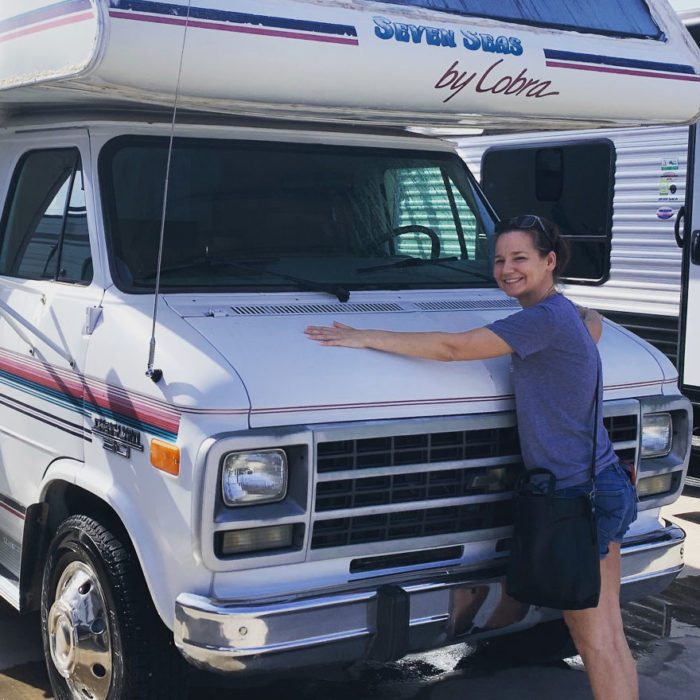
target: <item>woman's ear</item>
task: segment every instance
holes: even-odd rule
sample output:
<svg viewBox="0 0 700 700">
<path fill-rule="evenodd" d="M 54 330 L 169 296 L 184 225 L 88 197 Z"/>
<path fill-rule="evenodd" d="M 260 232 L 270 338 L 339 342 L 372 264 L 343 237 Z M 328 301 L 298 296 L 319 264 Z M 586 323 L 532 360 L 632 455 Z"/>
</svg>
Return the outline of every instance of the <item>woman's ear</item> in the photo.
<svg viewBox="0 0 700 700">
<path fill-rule="evenodd" d="M 547 264 L 547 269 L 554 271 L 556 268 L 557 260 L 555 251 L 551 251 L 547 254 L 547 258 L 546 262 Z"/>
</svg>

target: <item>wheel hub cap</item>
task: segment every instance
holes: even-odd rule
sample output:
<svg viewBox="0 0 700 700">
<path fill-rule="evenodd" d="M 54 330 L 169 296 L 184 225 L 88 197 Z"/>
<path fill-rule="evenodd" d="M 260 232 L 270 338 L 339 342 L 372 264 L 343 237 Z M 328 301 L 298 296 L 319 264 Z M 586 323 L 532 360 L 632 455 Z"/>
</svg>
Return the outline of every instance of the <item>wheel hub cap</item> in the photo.
<svg viewBox="0 0 700 700">
<path fill-rule="evenodd" d="M 69 564 L 61 575 L 56 587 L 56 596 L 48 615 L 47 626 L 51 659 L 58 673 L 65 678 L 69 689 L 77 700 L 105 700 L 110 687 L 112 674 L 112 648 L 104 596 L 97 577 L 90 567 L 78 561 Z"/>
</svg>

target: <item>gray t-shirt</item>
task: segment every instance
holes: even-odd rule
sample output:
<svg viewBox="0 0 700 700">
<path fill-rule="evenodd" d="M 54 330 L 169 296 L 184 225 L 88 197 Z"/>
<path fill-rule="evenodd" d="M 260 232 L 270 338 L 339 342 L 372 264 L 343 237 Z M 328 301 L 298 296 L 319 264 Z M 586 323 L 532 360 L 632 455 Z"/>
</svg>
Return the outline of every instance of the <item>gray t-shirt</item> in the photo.
<svg viewBox="0 0 700 700">
<path fill-rule="evenodd" d="M 597 348 L 575 306 L 561 294 L 554 294 L 537 304 L 486 326 L 512 347 L 512 376 L 522 456 L 526 468 L 545 467 L 557 476 L 557 489 L 589 481 L 593 444 L 594 396 L 600 359 Z M 602 394 L 603 382 L 601 371 L 598 395 L 598 425 L 596 474 L 617 460 L 602 420 Z"/>
</svg>

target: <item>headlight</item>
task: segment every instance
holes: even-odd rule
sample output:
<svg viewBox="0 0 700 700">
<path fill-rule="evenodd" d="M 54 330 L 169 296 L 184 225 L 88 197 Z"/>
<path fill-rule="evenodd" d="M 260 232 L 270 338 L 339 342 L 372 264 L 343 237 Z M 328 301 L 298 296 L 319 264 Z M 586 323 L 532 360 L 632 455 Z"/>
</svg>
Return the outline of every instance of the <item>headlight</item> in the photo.
<svg viewBox="0 0 700 700">
<path fill-rule="evenodd" d="M 230 453 L 224 457 L 222 476 L 222 495 L 226 505 L 232 506 L 267 503 L 279 501 L 285 497 L 287 489 L 287 461 L 285 451 L 274 449 L 234 453 Z"/>
<path fill-rule="evenodd" d="M 672 419 L 670 413 L 655 413 L 642 416 L 642 434 L 641 439 L 642 447 L 641 454 L 642 458 L 659 457 L 667 455 L 671 451 L 672 435 Z"/>
</svg>

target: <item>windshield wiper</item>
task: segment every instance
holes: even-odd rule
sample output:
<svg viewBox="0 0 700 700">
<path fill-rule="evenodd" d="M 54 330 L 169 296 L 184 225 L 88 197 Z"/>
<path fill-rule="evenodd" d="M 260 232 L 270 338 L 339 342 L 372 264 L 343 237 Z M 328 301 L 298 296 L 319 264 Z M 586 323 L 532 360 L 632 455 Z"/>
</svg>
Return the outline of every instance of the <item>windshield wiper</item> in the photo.
<svg viewBox="0 0 700 700">
<path fill-rule="evenodd" d="M 340 302 L 345 302 L 349 300 L 350 293 L 347 288 L 339 284 L 318 282 L 308 279 L 269 270 L 265 267 L 259 268 L 258 265 L 266 265 L 278 261 L 273 258 L 244 261 L 220 259 L 212 259 L 208 257 L 201 257 L 188 262 L 161 268 L 161 274 L 199 267 L 211 268 L 218 267 L 228 267 L 235 268 L 249 272 L 261 273 L 289 281 L 295 284 L 303 291 L 316 291 L 328 293 L 337 297 Z M 153 273 L 147 279 L 155 277 Z"/>
</svg>

